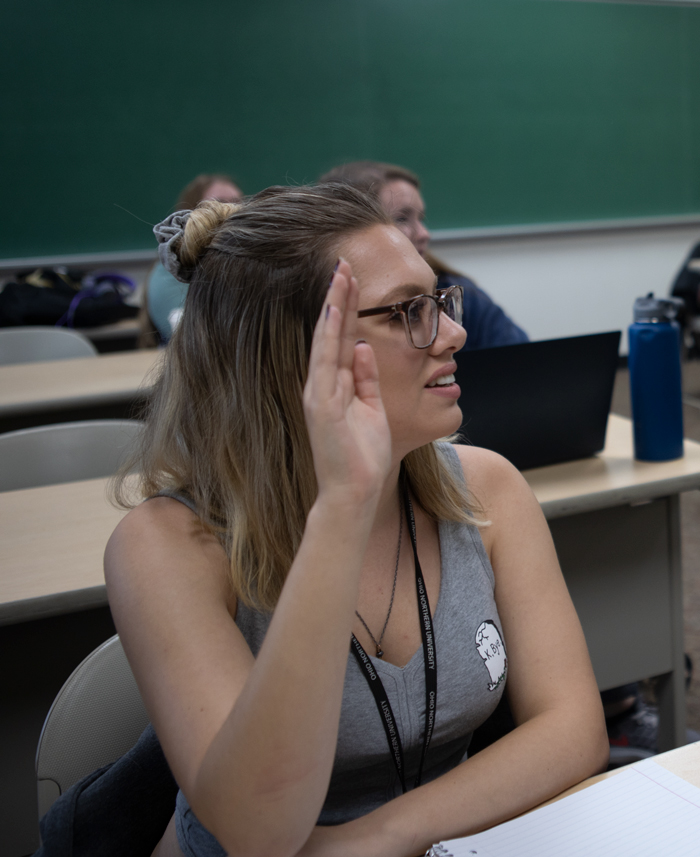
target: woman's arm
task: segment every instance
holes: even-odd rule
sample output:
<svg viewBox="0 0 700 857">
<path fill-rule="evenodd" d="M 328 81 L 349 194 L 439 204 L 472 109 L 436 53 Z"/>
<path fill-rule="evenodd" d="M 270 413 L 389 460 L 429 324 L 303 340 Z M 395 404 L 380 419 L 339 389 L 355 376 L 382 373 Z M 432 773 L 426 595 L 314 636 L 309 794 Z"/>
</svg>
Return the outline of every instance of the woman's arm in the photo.
<svg viewBox="0 0 700 857">
<path fill-rule="evenodd" d="M 379 496 L 390 469 L 390 436 L 380 397 L 375 361 L 368 345 L 356 346 L 357 286 L 346 262 L 340 265 L 315 333 L 304 402 L 319 488 L 318 497 L 309 515 L 302 541 L 258 657 L 254 659 L 232 617 L 236 605 L 227 588 L 227 560 L 218 542 L 203 530 L 196 517 L 177 501 L 159 497 L 135 509 L 121 523 L 107 547 L 105 567 L 112 611 L 144 699 L 176 778 L 198 818 L 232 855 L 293 855 L 307 839 L 322 807 L 332 770 L 350 637 L 364 552 Z"/>
<path fill-rule="evenodd" d="M 483 505 L 491 525 L 480 530 L 494 569 L 496 581 L 495 594 L 508 654 L 507 692 L 517 728 L 446 775 L 396 799 L 363 818 L 335 828 L 317 828 L 301 853 L 306 857 L 316 854 L 409 857 L 423 852 L 435 842 L 472 833 L 513 817 L 601 769 L 607 762 L 608 745 L 601 703 L 582 631 L 561 574 L 549 530 L 536 499 L 518 471 L 495 453 L 467 447 L 457 447 L 470 486 Z"/>
</svg>

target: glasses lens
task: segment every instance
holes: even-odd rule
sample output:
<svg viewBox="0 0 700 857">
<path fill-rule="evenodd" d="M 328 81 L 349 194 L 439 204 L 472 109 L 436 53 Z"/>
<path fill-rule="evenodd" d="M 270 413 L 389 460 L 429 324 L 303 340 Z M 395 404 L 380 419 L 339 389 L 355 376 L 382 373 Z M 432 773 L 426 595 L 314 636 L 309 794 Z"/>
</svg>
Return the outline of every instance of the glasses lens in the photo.
<svg viewBox="0 0 700 857">
<path fill-rule="evenodd" d="M 463 307 L 462 291 L 458 288 L 454 288 L 447 297 L 445 303 L 445 311 L 449 318 L 458 324 L 462 323 Z"/>
<path fill-rule="evenodd" d="M 413 344 L 418 348 L 425 347 L 433 341 L 437 332 L 438 311 L 436 301 L 430 297 L 420 296 L 411 302 L 407 311 L 407 316 Z"/>
</svg>

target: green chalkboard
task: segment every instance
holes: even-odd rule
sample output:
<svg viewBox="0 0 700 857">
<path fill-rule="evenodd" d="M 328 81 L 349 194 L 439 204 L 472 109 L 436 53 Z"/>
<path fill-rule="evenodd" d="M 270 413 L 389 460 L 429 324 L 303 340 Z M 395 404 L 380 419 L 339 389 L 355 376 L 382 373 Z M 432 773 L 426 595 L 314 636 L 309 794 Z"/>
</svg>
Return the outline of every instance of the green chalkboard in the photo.
<svg viewBox="0 0 700 857">
<path fill-rule="evenodd" d="M 671 215 L 700 211 L 700 8 L 541 0 L 203 0 L 121 0 L 115 4 L 81 0 L 4 0 L 0 58 L 4 91 L 0 116 L 1 198 L 0 258 L 139 249 L 153 247 L 149 225 L 167 215 L 181 187 L 200 171 L 232 172 L 247 193 L 271 184 L 308 182 L 338 162 L 361 158 L 387 159 L 411 167 L 422 177 L 431 228 L 463 227 Z"/>
</svg>

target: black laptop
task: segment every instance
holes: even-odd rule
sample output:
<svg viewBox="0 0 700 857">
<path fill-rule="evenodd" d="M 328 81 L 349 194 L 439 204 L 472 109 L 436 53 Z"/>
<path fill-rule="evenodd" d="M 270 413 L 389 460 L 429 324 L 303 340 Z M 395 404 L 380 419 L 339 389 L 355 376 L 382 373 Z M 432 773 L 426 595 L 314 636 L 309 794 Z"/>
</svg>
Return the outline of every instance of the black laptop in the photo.
<svg viewBox="0 0 700 857">
<path fill-rule="evenodd" d="M 620 331 L 527 343 L 459 353 L 455 355 L 458 366 L 456 380 L 462 390 L 459 402 L 463 417 L 460 433 L 466 443 L 490 449 L 502 454 L 521 470 L 588 457 L 603 449 L 618 358 Z"/>
</svg>

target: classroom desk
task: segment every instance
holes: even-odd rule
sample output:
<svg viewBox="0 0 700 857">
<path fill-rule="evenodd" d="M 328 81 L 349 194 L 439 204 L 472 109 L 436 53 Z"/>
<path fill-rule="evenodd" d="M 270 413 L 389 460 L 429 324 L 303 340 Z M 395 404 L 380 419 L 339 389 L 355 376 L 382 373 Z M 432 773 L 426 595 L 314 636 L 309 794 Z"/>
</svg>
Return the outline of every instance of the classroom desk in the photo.
<svg viewBox="0 0 700 857">
<path fill-rule="evenodd" d="M 596 854 L 655 855 L 698 854 L 700 819 L 698 797 L 700 785 L 700 742 L 660 754 L 632 765 L 589 778 L 517 817 L 466 839 L 448 841 L 430 850 L 431 854 L 536 855 L 589 855 Z M 560 801 L 567 797 L 566 807 Z"/>
<path fill-rule="evenodd" d="M 700 488 L 700 444 L 686 440 L 684 458 L 661 463 L 634 462 L 630 420 L 611 414 L 604 451 L 591 458 L 526 471 L 524 475 L 536 495 L 549 522 L 562 569 L 585 633 L 597 681 L 601 690 L 652 676 L 656 676 L 660 718 L 659 748 L 663 751 L 683 744 L 685 733 L 685 703 L 683 653 L 683 614 L 680 545 L 679 492 Z"/>
<path fill-rule="evenodd" d="M 700 742 L 696 742 L 653 756 L 655 762 L 700 789 Z M 631 765 L 615 769 L 589 778 L 576 785 L 571 787 L 550 800 L 543 803 L 542 807 L 548 805 L 608 778 L 613 777 L 622 771 L 635 765 Z"/>
<path fill-rule="evenodd" d="M 76 419 L 128 416 L 133 405 L 143 400 L 148 395 L 151 371 L 157 364 L 163 352 L 152 349 L 72 359 L 0 366 L 0 431 L 7 431 L 30 426 Z"/>
<path fill-rule="evenodd" d="M 79 611 L 108 604 L 103 571 L 103 554 L 108 538 L 125 512 L 108 503 L 106 494 L 108 478 L 89 480 L 0 493 L 0 626 Z"/>
</svg>

